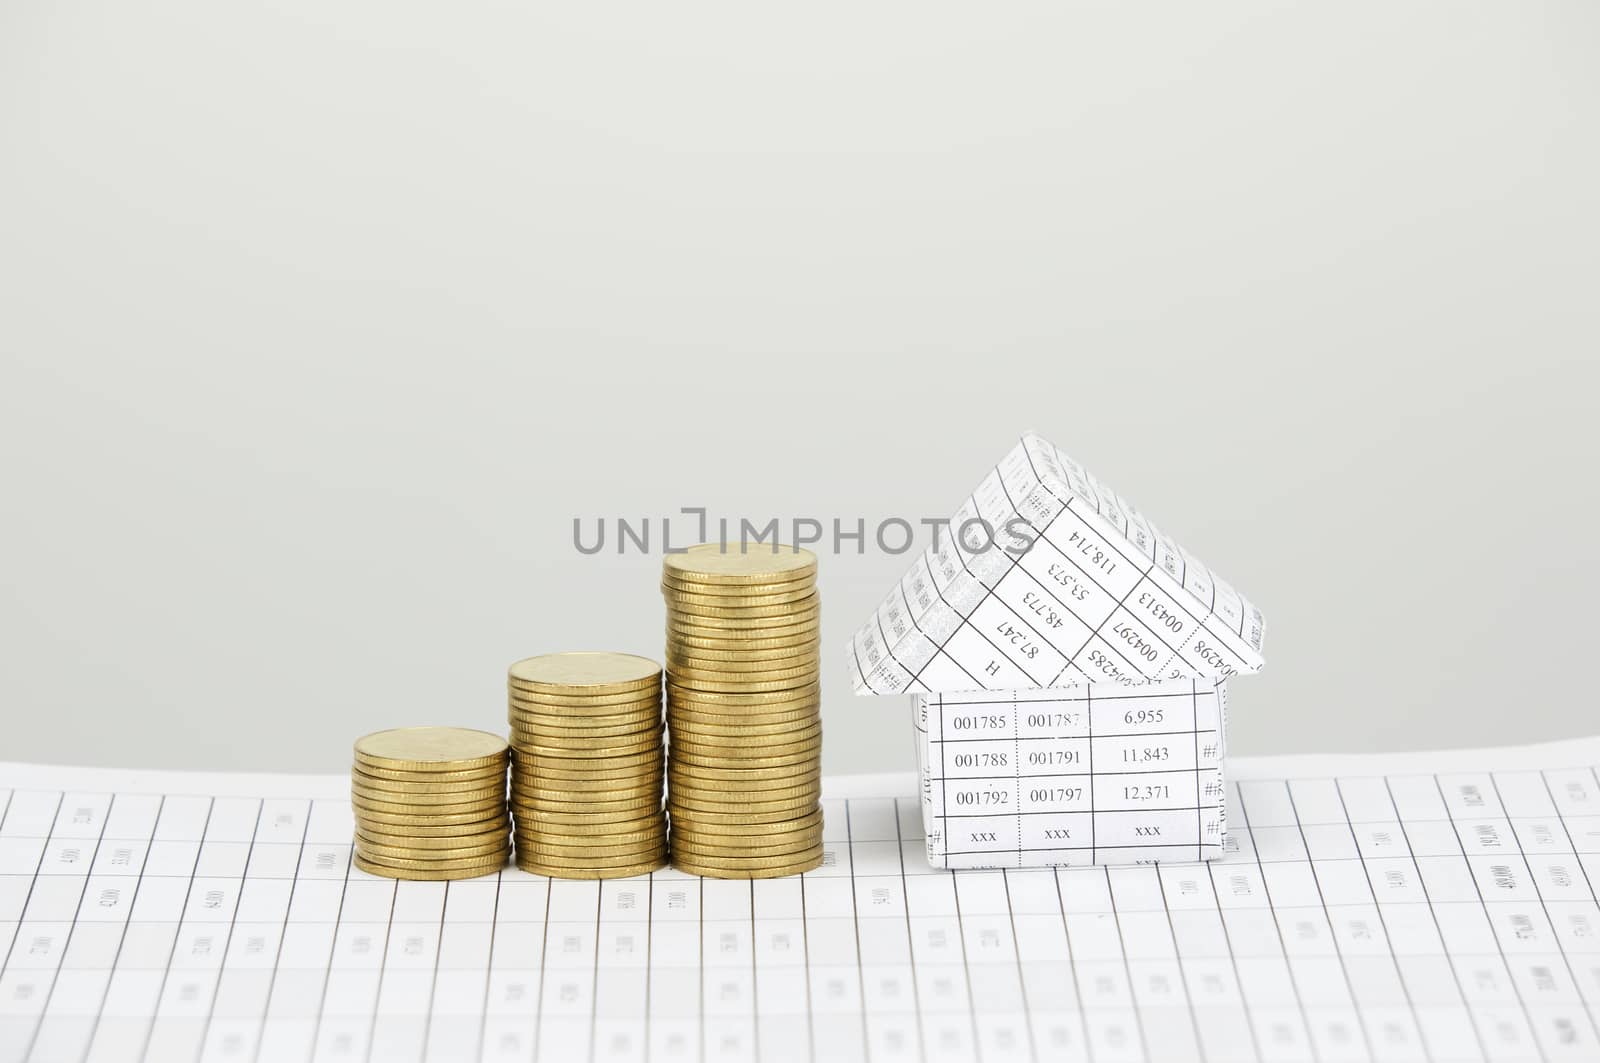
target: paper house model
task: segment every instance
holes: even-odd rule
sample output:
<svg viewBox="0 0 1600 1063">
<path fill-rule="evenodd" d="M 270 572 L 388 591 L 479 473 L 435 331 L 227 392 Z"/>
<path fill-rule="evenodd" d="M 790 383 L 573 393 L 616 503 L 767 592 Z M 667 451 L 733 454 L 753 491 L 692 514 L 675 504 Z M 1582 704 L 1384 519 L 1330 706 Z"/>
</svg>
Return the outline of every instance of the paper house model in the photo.
<svg viewBox="0 0 1600 1063">
<path fill-rule="evenodd" d="M 929 861 L 940 868 L 1006 867 L 1206 860 L 1221 856 L 1227 831 L 1222 771 L 1227 680 L 1262 667 L 1263 621 L 1260 612 L 1213 572 L 1048 441 L 1027 432 L 976 489 L 850 642 L 848 666 L 858 695 L 911 694 Z"/>
</svg>

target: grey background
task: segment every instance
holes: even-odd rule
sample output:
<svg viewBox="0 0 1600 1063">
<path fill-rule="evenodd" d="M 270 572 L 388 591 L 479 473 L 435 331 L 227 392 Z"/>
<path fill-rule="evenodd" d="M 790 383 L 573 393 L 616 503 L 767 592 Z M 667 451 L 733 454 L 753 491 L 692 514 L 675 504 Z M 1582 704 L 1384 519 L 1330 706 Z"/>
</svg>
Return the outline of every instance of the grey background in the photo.
<svg viewBox="0 0 1600 1063">
<path fill-rule="evenodd" d="M 505 664 L 535 651 L 603 646 L 660 655 L 656 557 L 576 554 L 572 518 L 664 516 L 690 504 L 736 518 L 947 516 L 1022 428 L 1035 427 L 1126 495 L 1266 610 L 1268 671 L 1236 685 L 1232 751 L 1371 750 L 1540 740 L 1597 730 L 1586 674 L 1595 631 L 1595 400 L 1600 268 L 1600 9 L 1591 3 L 1101 4 L 580 5 L 12 1 L 0 8 L 0 493 L 2 758 L 121 765 L 340 771 L 355 734 L 414 721 L 501 726 Z M 902 705 L 849 697 L 839 650 L 909 560 L 875 552 L 823 558 L 829 772 L 910 766 Z"/>
</svg>

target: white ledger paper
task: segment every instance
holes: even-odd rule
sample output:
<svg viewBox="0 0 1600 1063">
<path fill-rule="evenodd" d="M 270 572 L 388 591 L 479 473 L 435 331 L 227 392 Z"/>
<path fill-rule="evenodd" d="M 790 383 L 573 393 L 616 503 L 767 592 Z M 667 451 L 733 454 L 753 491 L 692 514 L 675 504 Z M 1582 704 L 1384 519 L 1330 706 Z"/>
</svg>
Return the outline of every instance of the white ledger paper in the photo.
<svg viewBox="0 0 1600 1063">
<path fill-rule="evenodd" d="M 825 787 L 827 859 L 815 873 L 767 882 L 716 881 L 669 872 L 609 883 L 554 881 L 512 870 L 463 883 L 397 883 L 352 869 L 344 777 L 192 774 L 0 764 L 0 1060 L 1088 1060 L 1592 1060 L 1600 1058 L 1600 778 L 1600 738 L 1530 747 L 1437 754 L 1236 759 L 1230 762 L 1228 850 L 1211 863 L 937 872 L 925 860 L 920 803 L 913 776 L 838 778 Z"/>
</svg>

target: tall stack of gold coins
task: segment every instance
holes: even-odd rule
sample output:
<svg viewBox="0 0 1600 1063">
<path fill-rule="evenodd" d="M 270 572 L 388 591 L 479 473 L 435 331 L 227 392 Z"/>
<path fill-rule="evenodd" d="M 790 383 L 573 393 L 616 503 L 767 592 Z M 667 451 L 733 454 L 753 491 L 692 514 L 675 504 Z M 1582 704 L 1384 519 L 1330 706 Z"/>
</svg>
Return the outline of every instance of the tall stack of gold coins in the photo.
<svg viewBox="0 0 1600 1063">
<path fill-rule="evenodd" d="M 668 798 L 673 866 L 686 872 L 725 878 L 768 878 L 811 870 L 821 863 L 819 601 L 816 591 L 816 556 L 806 550 L 759 543 L 704 544 L 665 558 L 662 587 L 667 607 L 667 711 L 670 737 Z"/>
<path fill-rule="evenodd" d="M 355 742 L 351 800 L 355 823 L 353 864 L 366 872 L 398 879 L 441 880 L 468 878 L 495 872 L 505 865 L 510 849 L 506 788 L 508 748 L 504 737 L 480 731 L 445 727 L 419 727 L 380 731 Z"/>
<path fill-rule="evenodd" d="M 649 659 L 620 653 L 576 652 L 534 656 L 511 665 L 508 678 L 512 755 L 512 806 L 515 822 L 516 864 L 524 870 L 554 877 L 596 879 L 627 877 L 660 869 L 667 859 L 667 824 L 662 806 L 665 761 L 660 666 Z"/>
</svg>

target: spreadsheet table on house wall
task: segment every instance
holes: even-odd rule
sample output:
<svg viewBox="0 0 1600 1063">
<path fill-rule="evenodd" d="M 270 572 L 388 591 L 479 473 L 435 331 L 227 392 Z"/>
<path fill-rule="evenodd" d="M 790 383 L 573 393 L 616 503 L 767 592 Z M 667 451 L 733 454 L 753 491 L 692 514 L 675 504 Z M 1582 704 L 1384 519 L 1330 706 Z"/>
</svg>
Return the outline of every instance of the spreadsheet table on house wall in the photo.
<svg viewBox="0 0 1600 1063">
<path fill-rule="evenodd" d="M 607 882 L 550 880 L 516 871 L 451 883 L 387 881 L 350 867 L 350 811 L 340 778 L 169 773 L 0 765 L 0 1060 L 912 1060 L 1483 1060 L 1600 1059 L 1600 779 L 1600 740 L 1522 749 L 1417 755 L 1242 759 L 1230 762 L 1228 850 L 1222 861 L 1100 868 L 934 871 L 926 864 L 915 780 L 901 775 L 828 781 L 826 864 L 801 877 L 751 882 L 703 879 L 671 871 Z"/>
</svg>

